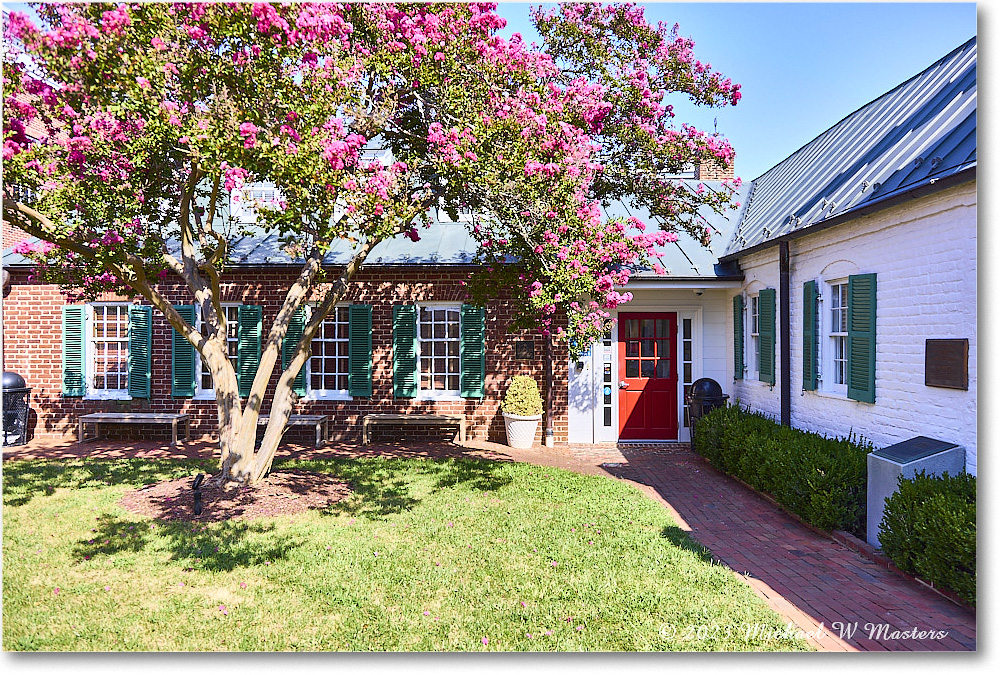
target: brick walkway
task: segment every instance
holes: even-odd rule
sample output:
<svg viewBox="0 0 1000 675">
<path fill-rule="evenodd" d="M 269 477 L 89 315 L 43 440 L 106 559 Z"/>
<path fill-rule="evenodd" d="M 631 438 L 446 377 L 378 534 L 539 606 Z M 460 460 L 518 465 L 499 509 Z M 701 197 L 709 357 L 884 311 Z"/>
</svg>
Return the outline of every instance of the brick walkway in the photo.
<svg viewBox="0 0 1000 675">
<path fill-rule="evenodd" d="M 870 561 L 854 551 L 806 527 L 752 491 L 715 470 L 683 445 L 655 447 L 631 445 L 518 450 L 492 443 L 470 442 L 466 446 L 398 444 L 363 446 L 341 442 L 317 450 L 301 446 L 282 446 L 277 457 L 359 456 L 378 455 L 435 458 L 467 456 L 506 461 L 520 461 L 598 475 L 609 475 L 631 482 L 664 505 L 680 525 L 747 583 L 777 612 L 803 632 L 814 646 L 823 651 L 968 651 L 976 649 L 976 615 L 911 580 L 902 577 Z M 156 442 L 96 442 L 84 444 L 33 442 L 25 446 L 3 449 L 4 460 L 19 458 L 71 459 L 79 457 L 212 457 L 218 446 L 204 439 L 169 449 Z M 943 636 L 910 637 L 902 632 L 945 632 Z"/>
</svg>

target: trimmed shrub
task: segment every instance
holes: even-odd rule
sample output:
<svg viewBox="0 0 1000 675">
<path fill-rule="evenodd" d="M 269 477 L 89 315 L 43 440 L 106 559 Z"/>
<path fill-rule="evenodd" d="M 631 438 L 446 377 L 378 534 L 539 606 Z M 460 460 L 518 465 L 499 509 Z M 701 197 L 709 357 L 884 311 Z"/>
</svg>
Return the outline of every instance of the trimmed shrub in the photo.
<svg viewBox="0 0 1000 675">
<path fill-rule="evenodd" d="M 812 525 L 826 530 L 843 529 L 864 539 L 866 525 L 867 455 L 874 448 L 870 442 L 853 438 L 829 438 L 816 434 L 782 426 L 762 414 L 741 408 L 738 402 L 734 405 L 715 409 L 698 421 L 695 431 L 693 448 L 715 467 L 742 480 L 756 489 L 767 494 Z"/>
<path fill-rule="evenodd" d="M 502 403 L 502 411 L 511 415 L 530 416 L 541 414 L 543 405 L 537 384 L 531 377 L 523 375 L 513 376 Z"/>
<path fill-rule="evenodd" d="M 976 604 L 976 477 L 969 474 L 930 476 L 920 472 L 910 479 L 900 478 L 898 490 L 886 500 L 880 539 L 883 551 L 900 569 L 917 575 L 929 582 L 950 589 L 970 604 Z"/>
</svg>

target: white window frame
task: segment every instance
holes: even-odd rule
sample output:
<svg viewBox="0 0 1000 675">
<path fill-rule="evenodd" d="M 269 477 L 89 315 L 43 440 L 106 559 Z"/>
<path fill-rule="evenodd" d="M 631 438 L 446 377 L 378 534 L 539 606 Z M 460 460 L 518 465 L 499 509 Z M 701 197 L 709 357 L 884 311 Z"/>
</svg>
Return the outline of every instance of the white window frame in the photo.
<svg viewBox="0 0 1000 675">
<path fill-rule="evenodd" d="M 246 224 L 256 224 L 258 220 L 258 210 L 253 205 L 254 200 L 253 193 L 258 192 L 262 193 L 268 191 L 273 192 L 272 201 L 277 202 L 282 200 L 281 192 L 273 185 L 262 183 L 249 183 L 231 193 L 230 198 L 230 211 L 231 217 L 234 221 Z"/>
<path fill-rule="evenodd" d="M 201 353 L 195 348 L 195 368 L 196 378 L 194 399 L 199 400 L 215 400 L 214 382 L 211 389 L 202 388 L 203 369 L 202 364 L 203 362 Z M 196 305 L 196 328 L 200 333 L 205 325 L 202 315 L 200 305 Z M 239 307 L 244 303 L 236 302 L 223 302 L 221 305 L 224 311 L 229 308 Z M 236 340 L 238 346 L 238 309 L 237 312 L 237 336 Z M 238 360 L 236 366 L 238 375 Z M 229 340 L 227 330 L 227 342 Z"/>
<path fill-rule="evenodd" d="M 846 362 L 847 356 L 847 297 L 848 278 L 839 278 L 827 281 L 824 288 L 826 297 L 829 298 L 822 310 L 823 321 L 821 322 L 822 336 L 822 373 L 829 374 L 821 378 L 822 391 L 847 397 L 847 379 L 849 375 Z M 837 289 L 842 286 L 844 291 L 844 305 L 836 307 L 837 311 L 843 311 L 843 324 L 840 331 L 834 332 L 833 312 L 835 308 L 835 302 Z M 843 345 L 844 383 L 837 383 L 837 353 L 836 344 L 837 340 Z"/>
<path fill-rule="evenodd" d="M 760 348 L 759 329 L 759 293 L 748 295 L 747 302 L 747 326 L 748 348 L 746 353 L 747 369 L 748 379 L 755 380 L 759 379 L 759 352 Z"/>
<path fill-rule="evenodd" d="M 347 401 L 352 400 L 349 388 L 343 389 L 313 389 L 311 385 L 312 367 L 312 360 L 316 355 L 311 351 L 309 359 L 303 367 L 305 371 L 306 393 L 302 400 L 309 401 L 328 400 Z M 324 320 L 325 324 L 337 310 L 348 310 L 349 304 L 337 304 L 329 315 Z M 316 305 L 307 305 L 306 322 L 310 319 Z M 350 343 L 350 335 L 349 331 L 350 319 L 348 314 L 348 350 Z M 322 334 L 322 326 L 316 337 Z M 347 374 L 349 377 L 349 366 Z"/>
<path fill-rule="evenodd" d="M 461 311 L 462 303 L 435 301 L 429 302 L 417 303 L 417 319 L 416 323 L 417 343 L 417 372 L 418 400 L 462 400 L 461 395 L 461 346 L 462 332 Z M 424 341 L 421 337 L 421 312 L 425 310 L 453 310 L 457 312 L 459 317 L 457 341 L 459 345 L 458 364 L 459 387 L 453 390 L 423 389 L 422 384 L 421 357 L 424 347 Z"/>
<path fill-rule="evenodd" d="M 125 308 L 126 325 L 125 346 L 125 358 L 127 363 L 129 352 L 128 330 L 129 326 L 128 308 L 129 302 L 91 302 L 86 305 L 84 330 L 85 338 L 85 399 L 94 400 L 132 400 L 128 390 L 127 367 L 126 365 L 126 387 L 116 389 L 97 389 L 94 385 L 94 378 L 96 374 L 95 360 L 96 356 L 95 340 L 93 334 L 95 322 L 95 307 L 120 307 Z"/>
</svg>

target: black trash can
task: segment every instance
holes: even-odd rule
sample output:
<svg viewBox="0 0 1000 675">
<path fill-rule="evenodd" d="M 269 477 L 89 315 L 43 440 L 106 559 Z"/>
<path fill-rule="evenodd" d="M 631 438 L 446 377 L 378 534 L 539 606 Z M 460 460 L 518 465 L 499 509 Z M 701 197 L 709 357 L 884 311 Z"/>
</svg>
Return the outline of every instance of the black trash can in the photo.
<svg viewBox="0 0 1000 675">
<path fill-rule="evenodd" d="M 720 384 L 711 378 L 702 378 L 692 383 L 687 399 L 689 410 L 689 418 L 693 437 L 695 425 L 699 419 L 713 410 L 724 405 L 729 395 L 724 395 Z"/>
<path fill-rule="evenodd" d="M 2 381 L 2 403 L 3 407 L 2 420 L 3 446 L 10 446 L 23 445 L 27 440 L 27 434 L 30 388 L 27 388 L 24 379 L 16 373 L 10 372 L 3 372 Z"/>
</svg>

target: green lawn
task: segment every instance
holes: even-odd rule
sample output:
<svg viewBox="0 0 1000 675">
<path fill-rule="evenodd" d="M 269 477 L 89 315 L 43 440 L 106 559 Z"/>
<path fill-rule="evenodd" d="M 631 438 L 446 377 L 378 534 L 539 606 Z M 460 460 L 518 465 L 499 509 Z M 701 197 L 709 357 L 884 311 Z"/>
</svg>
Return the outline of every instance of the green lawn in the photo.
<svg viewBox="0 0 1000 675">
<path fill-rule="evenodd" d="M 350 481 L 355 496 L 326 510 L 279 518 L 207 524 L 154 521 L 126 511 L 116 503 L 125 492 L 143 484 L 214 469 L 213 463 L 194 461 L 5 462 L 3 466 L 3 649 L 16 650 L 805 650 L 803 642 L 775 637 L 785 625 L 743 584 L 682 532 L 663 508 L 626 483 L 523 464 L 467 460 L 358 460 L 291 462 L 282 465 L 332 473 Z"/>
</svg>

